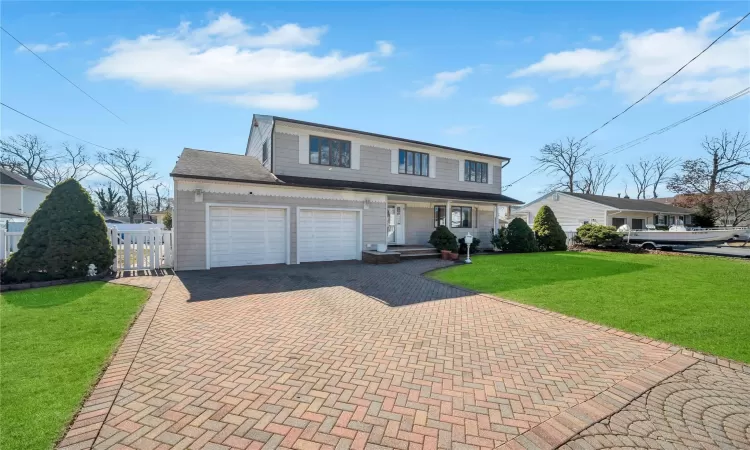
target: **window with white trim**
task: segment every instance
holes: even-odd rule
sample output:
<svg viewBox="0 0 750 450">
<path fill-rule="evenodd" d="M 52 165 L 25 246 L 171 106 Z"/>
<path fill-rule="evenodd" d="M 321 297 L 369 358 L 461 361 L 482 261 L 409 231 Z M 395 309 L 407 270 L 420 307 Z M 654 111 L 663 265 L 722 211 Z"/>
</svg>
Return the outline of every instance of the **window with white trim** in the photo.
<svg viewBox="0 0 750 450">
<path fill-rule="evenodd" d="M 423 176 L 429 176 L 429 154 L 425 153 L 399 149 L 399 174 L 407 174 Z"/>
<path fill-rule="evenodd" d="M 472 228 L 472 207 L 462 206 L 451 206 L 451 228 Z"/>
<path fill-rule="evenodd" d="M 314 136 L 310 136 L 309 155 L 309 163 L 319 165 L 347 168 L 351 168 L 351 142 L 343 140 Z"/>
<path fill-rule="evenodd" d="M 469 160 L 466 160 L 464 170 L 464 181 L 476 182 L 483 183 L 488 183 L 488 164 Z"/>
</svg>

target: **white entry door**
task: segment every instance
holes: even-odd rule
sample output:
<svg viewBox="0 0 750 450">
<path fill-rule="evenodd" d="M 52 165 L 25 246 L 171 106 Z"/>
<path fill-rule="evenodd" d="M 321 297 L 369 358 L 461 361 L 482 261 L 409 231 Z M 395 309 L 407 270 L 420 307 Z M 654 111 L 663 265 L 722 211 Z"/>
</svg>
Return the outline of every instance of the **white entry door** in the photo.
<svg viewBox="0 0 750 450">
<path fill-rule="evenodd" d="M 350 210 L 332 210 L 300 209 L 298 213 L 297 248 L 298 262 L 328 261 L 347 260 L 359 259 L 360 245 L 360 239 L 359 212 Z"/>
<path fill-rule="evenodd" d="M 403 245 L 405 242 L 405 205 L 401 204 L 394 204 L 392 205 L 388 205 L 387 210 L 387 243 L 393 245 Z"/>
<path fill-rule="evenodd" d="M 225 207 L 211 207 L 209 211 L 209 249 L 210 267 L 219 267 L 287 263 L 286 214 L 286 209 L 271 208 Z"/>
</svg>

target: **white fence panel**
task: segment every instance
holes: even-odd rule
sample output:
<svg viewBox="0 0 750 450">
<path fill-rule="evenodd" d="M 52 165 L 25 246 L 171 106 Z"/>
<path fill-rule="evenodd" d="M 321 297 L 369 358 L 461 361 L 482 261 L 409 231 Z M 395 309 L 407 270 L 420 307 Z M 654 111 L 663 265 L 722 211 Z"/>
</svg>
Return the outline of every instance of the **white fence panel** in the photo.
<svg viewBox="0 0 750 450">
<path fill-rule="evenodd" d="M 153 227 L 146 230 L 121 230 L 119 225 L 110 227 L 110 240 L 117 253 L 112 269 L 116 271 L 147 270 L 165 268 L 171 268 L 173 263 L 173 232 Z"/>
<path fill-rule="evenodd" d="M 0 229 L 1 234 L 0 239 L 0 259 L 7 260 L 11 253 L 16 252 L 18 244 L 23 233 L 22 231 L 16 232 L 9 232 L 3 229 Z"/>
</svg>

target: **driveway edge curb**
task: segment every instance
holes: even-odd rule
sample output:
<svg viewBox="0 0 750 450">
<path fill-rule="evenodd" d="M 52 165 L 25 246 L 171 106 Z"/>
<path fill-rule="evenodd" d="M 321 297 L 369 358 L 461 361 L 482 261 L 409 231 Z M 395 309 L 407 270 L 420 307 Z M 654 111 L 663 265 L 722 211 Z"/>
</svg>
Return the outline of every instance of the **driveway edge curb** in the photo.
<svg viewBox="0 0 750 450">
<path fill-rule="evenodd" d="M 112 357 L 98 382 L 86 399 L 67 430 L 63 439 L 55 447 L 62 450 L 78 450 L 89 449 L 93 447 L 134 360 L 171 281 L 173 276 L 169 275 L 161 279 Z"/>
<path fill-rule="evenodd" d="M 590 399 L 571 408 L 533 427 L 529 430 L 498 447 L 497 450 L 540 449 L 538 450 L 556 449 L 592 425 L 613 415 L 621 410 L 633 401 L 665 380 L 683 371 L 699 361 L 697 359 L 677 353 L 630 376 Z"/>
</svg>

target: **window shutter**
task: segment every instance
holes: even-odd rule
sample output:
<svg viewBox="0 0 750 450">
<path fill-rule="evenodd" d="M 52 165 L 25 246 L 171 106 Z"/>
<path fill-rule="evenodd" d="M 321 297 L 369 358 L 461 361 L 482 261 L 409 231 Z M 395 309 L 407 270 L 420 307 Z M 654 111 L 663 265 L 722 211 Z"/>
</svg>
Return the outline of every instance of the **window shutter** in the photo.
<svg viewBox="0 0 750 450">
<path fill-rule="evenodd" d="M 351 160 L 351 169 L 356 170 L 360 170 L 360 165 L 361 145 L 359 142 L 351 141 L 351 152 L 350 156 Z"/>
<path fill-rule="evenodd" d="M 299 164 L 309 164 L 309 141 L 310 139 L 308 134 L 299 134 Z"/>
<path fill-rule="evenodd" d="M 391 173 L 396 174 L 398 174 L 399 158 L 399 150 L 397 149 L 391 149 Z"/>
<path fill-rule="evenodd" d="M 437 165 L 436 162 L 437 158 L 435 154 L 430 154 L 429 159 L 429 177 L 432 178 L 436 178 L 437 169 Z"/>
<path fill-rule="evenodd" d="M 488 172 L 487 177 L 487 183 L 489 184 L 493 184 L 493 176 L 494 166 L 490 164 L 488 164 L 487 167 Z"/>
</svg>

